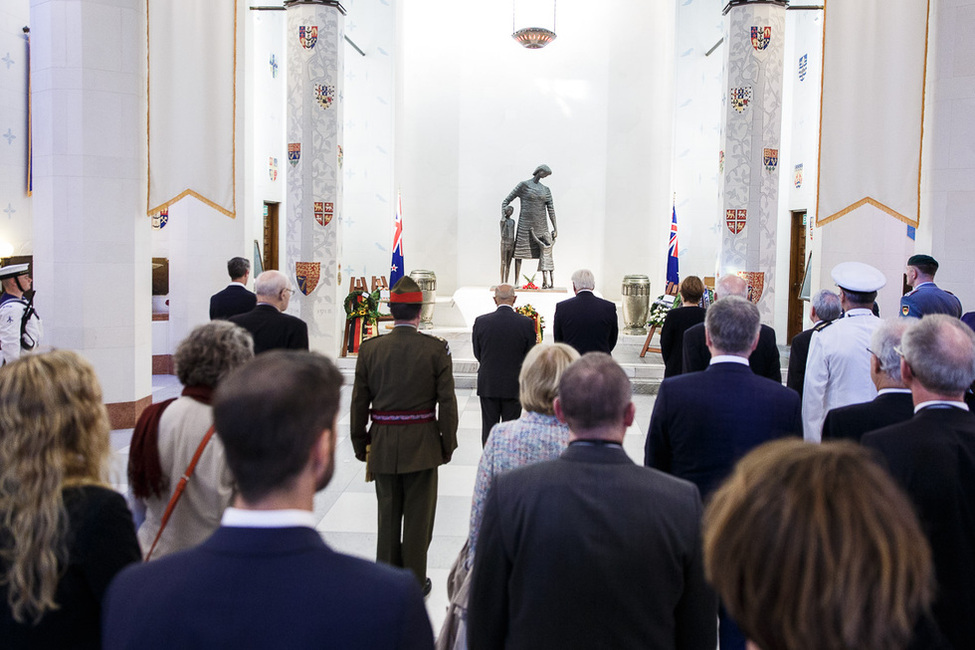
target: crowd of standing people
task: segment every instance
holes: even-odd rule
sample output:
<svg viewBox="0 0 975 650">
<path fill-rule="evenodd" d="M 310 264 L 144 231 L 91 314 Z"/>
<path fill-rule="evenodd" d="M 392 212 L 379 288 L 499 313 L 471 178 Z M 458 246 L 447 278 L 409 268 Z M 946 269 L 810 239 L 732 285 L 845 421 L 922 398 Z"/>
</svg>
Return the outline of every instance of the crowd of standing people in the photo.
<svg viewBox="0 0 975 650">
<path fill-rule="evenodd" d="M 875 268 L 853 261 L 832 269 L 839 293 L 821 292 L 812 301 L 814 327 L 794 339 L 786 386 L 760 317 L 737 276 L 719 277 L 716 302 L 703 309 L 701 279 L 689 276 L 679 287 L 685 306 L 671 312 L 664 326 L 666 375 L 654 403 L 641 466 L 621 446 L 636 417 L 630 379 L 610 354 L 618 337 L 615 306 L 593 295 L 594 277 L 585 269 L 572 275 L 576 296 L 556 307 L 554 344 L 536 344 L 529 320 L 513 312 L 514 287 L 498 285 L 495 312 L 477 319 L 473 335 L 484 429 L 467 539 L 450 573 L 448 617 L 436 640 L 422 600 L 431 588 L 426 564 L 436 511 L 438 466 L 449 462 L 457 446 L 458 416 L 450 349 L 445 341 L 418 331 L 422 292 L 411 278 L 403 278 L 390 290 L 393 332 L 363 342 L 356 363 L 350 415 L 351 442 L 377 492 L 378 533 L 375 563 L 333 552 L 315 529 L 314 498 L 334 474 L 342 377 L 332 360 L 308 350 L 307 325 L 284 313 L 293 290 L 284 274 L 269 270 L 256 278 L 256 295 L 246 296 L 250 265 L 241 257 L 227 264 L 232 284 L 210 303 L 214 320 L 195 329 L 177 348 L 174 361 L 183 394 L 144 410 L 130 444 L 128 476 L 135 513 L 106 480 L 110 424 L 92 365 L 71 351 L 36 352 L 8 360 L 0 371 L 0 643 L 13 648 L 369 647 L 378 648 L 655 648 L 761 650 L 975 648 L 975 416 L 968 410 L 975 373 L 975 333 L 961 319 L 961 302 L 932 283 L 938 263 L 924 254 L 908 260 L 908 293 L 897 316 L 883 320 L 874 313 L 875 296 L 887 279 Z"/>
</svg>

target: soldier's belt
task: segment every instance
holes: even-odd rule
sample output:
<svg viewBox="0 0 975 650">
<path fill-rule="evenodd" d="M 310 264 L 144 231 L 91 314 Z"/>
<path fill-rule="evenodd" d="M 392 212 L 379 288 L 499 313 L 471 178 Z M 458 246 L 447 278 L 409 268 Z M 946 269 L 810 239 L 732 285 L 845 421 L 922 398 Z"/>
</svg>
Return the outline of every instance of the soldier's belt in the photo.
<svg viewBox="0 0 975 650">
<path fill-rule="evenodd" d="M 370 416 L 373 423 L 388 425 L 403 425 L 433 422 L 437 419 L 435 410 L 421 411 L 381 411 L 371 410 Z"/>
</svg>

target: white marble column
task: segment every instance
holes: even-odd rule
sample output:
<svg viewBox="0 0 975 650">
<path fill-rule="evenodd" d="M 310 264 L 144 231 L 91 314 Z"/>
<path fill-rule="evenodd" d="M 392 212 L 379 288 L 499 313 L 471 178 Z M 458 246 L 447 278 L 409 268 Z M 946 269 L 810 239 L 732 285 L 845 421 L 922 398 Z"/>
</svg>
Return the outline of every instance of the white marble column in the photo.
<svg viewBox="0 0 975 650">
<path fill-rule="evenodd" d="M 772 324 L 774 311 L 774 280 L 776 251 L 779 165 L 778 158 L 781 127 L 783 48 L 785 33 L 785 3 L 761 0 L 753 2 L 732 1 L 725 9 L 725 102 L 722 126 L 723 170 L 721 181 L 721 204 L 722 240 L 719 269 L 721 273 L 736 273 L 743 276 L 749 284 L 750 298 L 757 303 L 764 322 Z"/>
<path fill-rule="evenodd" d="M 145 0 L 30 0 L 33 140 L 33 212 L 36 306 L 44 321 L 44 345 L 76 350 L 92 362 L 98 374 L 115 427 L 132 427 L 137 413 L 151 401 L 151 306 L 150 225 L 145 213 Z"/>
<path fill-rule="evenodd" d="M 344 19 L 345 11 L 337 1 L 292 0 L 287 3 L 287 94 L 288 190 L 285 256 L 282 271 L 292 276 L 299 291 L 292 297 L 290 311 L 307 322 L 311 349 L 337 356 L 342 342 L 342 329 L 345 318 L 339 264 L 341 256 L 340 220 L 342 201 L 342 152 Z"/>
</svg>

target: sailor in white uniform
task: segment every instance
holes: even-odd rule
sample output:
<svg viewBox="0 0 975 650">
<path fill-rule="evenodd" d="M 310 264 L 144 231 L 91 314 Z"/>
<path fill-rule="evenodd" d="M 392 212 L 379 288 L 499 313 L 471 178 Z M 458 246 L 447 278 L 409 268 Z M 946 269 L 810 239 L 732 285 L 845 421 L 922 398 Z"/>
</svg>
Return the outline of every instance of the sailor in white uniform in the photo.
<svg viewBox="0 0 975 650">
<path fill-rule="evenodd" d="M 28 351 L 38 348 L 42 335 L 42 322 L 33 307 L 32 298 L 26 299 L 23 294 L 31 289 L 32 279 L 29 273 L 29 263 L 10 265 L 0 268 L 0 284 L 4 290 L 0 298 L 0 356 L 4 365 L 18 359 L 24 351 Z"/>
<path fill-rule="evenodd" d="M 833 268 L 831 276 L 840 289 L 841 304 L 844 310 L 844 317 L 834 320 L 832 325 L 814 333 L 811 338 L 804 382 L 802 409 L 804 436 L 806 441 L 821 442 L 823 422 L 828 411 L 846 405 L 870 401 L 876 396 L 877 390 L 871 378 L 869 344 L 874 331 L 882 321 L 871 312 L 878 290 L 887 283 L 881 271 L 869 265 L 858 262 L 844 262 Z"/>
</svg>

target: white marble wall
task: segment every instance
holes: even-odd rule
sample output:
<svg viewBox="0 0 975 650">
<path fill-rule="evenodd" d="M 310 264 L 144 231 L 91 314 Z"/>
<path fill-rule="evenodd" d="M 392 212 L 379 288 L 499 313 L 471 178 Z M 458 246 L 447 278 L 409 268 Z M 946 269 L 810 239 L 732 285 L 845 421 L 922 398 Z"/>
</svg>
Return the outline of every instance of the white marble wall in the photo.
<svg viewBox="0 0 975 650">
<path fill-rule="evenodd" d="M 5 0 L 0 6 L 0 255 L 28 255 L 33 253 L 31 209 L 31 202 L 26 190 L 28 137 L 27 126 L 27 95 L 28 73 L 27 39 L 21 28 L 30 24 L 29 0 Z"/>
<path fill-rule="evenodd" d="M 108 2 L 64 0 L 30 0 L 30 24 L 36 36 L 32 43 L 34 187 L 33 201 L 34 259 L 38 310 L 45 321 L 45 345 L 76 349 L 94 363 L 108 403 L 132 402 L 149 396 L 151 370 L 149 224 L 144 214 L 145 196 L 145 89 L 145 4 L 140 0 Z"/>
<path fill-rule="evenodd" d="M 937 277 L 938 284 L 958 295 L 965 311 L 975 310 L 975 172 L 975 123 L 971 120 L 975 110 L 975 28 L 975 0 L 933 0 L 930 26 L 925 121 L 922 161 L 921 213 L 916 242 L 912 252 L 932 254 L 941 264 Z"/>
</svg>

